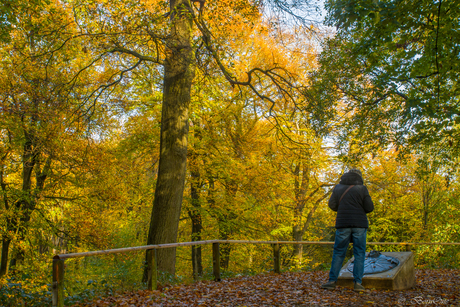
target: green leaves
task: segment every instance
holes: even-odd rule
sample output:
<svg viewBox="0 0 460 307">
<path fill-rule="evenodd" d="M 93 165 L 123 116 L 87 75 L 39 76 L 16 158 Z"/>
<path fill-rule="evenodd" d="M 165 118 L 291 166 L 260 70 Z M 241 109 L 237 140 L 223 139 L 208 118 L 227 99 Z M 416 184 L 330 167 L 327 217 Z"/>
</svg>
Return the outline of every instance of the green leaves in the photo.
<svg viewBox="0 0 460 307">
<path fill-rule="evenodd" d="M 372 126 L 377 118 L 383 128 L 381 136 L 389 142 L 416 147 L 420 144 L 420 137 L 423 133 L 422 144 L 430 145 L 442 142 L 445 137 L 457 129 L 454 118 L 460 113 L 459 102 L 459 92 L 456 82 L 460 76 L 459 38 L 460 28 L 458 21 L 460 9 L 451 2 L 420 1 L 416 2 L 398 0 L 382 1 L 340 1 L 330 0 L 326 4 L 329 13 L 328 20 L 329 24 L 338 27 L 336 36 L 325 43 L 320 61 L 322 69 L 319 73 L 325 81 L 323 85 L 323 96 L 334 98 L 344 102 L 348 110 L 354 114 L 346 120 L 350 127 L 362 127 L 363 138 L 375 138 L 376 129 Z"/>
<path fill-rule="evenodd" d="M 18 18 L 17 15 L 26 12 L 37 12 L 44 6 L 50 3 L 50 0 L 2 0 L 0 4 L 0 42 L 10 42 L 11 40 L 10 33 L 13 28 L 17 26 L 18 22 Z"/>
</svg>

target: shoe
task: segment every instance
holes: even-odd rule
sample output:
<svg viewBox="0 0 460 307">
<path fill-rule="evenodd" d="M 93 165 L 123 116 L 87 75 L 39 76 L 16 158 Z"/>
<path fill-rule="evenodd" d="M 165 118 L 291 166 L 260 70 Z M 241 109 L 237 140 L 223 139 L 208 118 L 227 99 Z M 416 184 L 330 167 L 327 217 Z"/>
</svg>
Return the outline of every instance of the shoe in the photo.
<svg viewBox="0 0 460 307">
<path fill-rule="evenodd" d="M 321 288 L 325 289 L 329 289 L 332 290 L 336 288 L 336 281 L 329 281 L 325 284 L 321 285 Z"/>
<path fill-rule="evenodd" d="M 354 291 L 364 292 L 368 290 L 363 286 L 362 285 L 361 283 L 354 283 Z"/>
</svg>

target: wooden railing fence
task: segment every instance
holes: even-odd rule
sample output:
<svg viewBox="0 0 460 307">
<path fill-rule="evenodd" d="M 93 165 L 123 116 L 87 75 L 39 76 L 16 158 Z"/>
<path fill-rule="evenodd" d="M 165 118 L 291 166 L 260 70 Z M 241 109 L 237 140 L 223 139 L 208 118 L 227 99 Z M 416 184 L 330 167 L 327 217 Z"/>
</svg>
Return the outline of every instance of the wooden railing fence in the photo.
<svg viewBox="0 0 460 307">
<path fill-rule="evenodd" d="M 133 247 L 105 250 L 77 253 L 61 254 L 53 256 L 52 291 L 52 307 L 64 307 L 64 260 L 71 258 L 76 258 L 129 252 L 136 251 L 147 251 L 147 259 L 148 279 L 147 286 L 149 290 L 155 290 L 157 287 L 157 256 L 156 250 L 159 249 L 186 246 L 212 244 L 213 266 L 213 274 L 215 282 L 221 280 L 220 274 L 219 243 L 244 244 L 269 244 L 273 246 L 274 268 L 274 273 L 280 273 L 280 245 L 286 245 L 290 244 L 297 245 L 333 245 L 335 242 L 305 241 L 257 241 L 235 240 L 208 240 L 204 241 L 200 241 L 152 245 Z M 460 243 L 444 243 L 438 242 L 430 243 L 390 242 L 368 242 L 367 245 L 395 245 L 404 246 L 406 251 L 410 251 L 412 245 L 460 245 Z"/>
</svg>

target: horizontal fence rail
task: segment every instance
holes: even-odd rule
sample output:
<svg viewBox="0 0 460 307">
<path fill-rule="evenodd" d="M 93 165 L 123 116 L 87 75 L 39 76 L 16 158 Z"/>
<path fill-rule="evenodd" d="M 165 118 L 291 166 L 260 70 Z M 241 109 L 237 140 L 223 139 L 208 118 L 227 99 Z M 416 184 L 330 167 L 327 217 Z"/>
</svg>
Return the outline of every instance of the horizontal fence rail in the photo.
<svg viewBox="0 0 460 307">
<path fill-rule="evenodd" d="M 52 276 L 53 280 L 52 287 L 52 307 L 64 307 L 64 263 L 65 259 L 95 256 L 99 255 L 116 254 L 137 251 L 147 251 L 147 263 L 148 279 L 147 286 L 149 290 L 153 290 L 157 288 L 157 249 L 172 248 L 183 246 L 188 246 L 212 244 L 213 266 L 214 281 L 220 281 L 220 258 L 219 244 L 268 244 L 273 246 L 274 268 L 274 273 L 280 273 L 280 245 L 334 245 L 334 242 L 328 241 L 260 241 L 238 240 L 206 240 L 200 241 L 173 243 L 122 248 L 106 250 L 64 254 L 58 254 L 53 257 L 53 271 Z M 407 252 L 411 250 L 411 246 L 420 245 L 460 245 L 460 243 L 455 242 L 451 243 L 441 242 L 367 242 L 366 245 L 395 245 L 404 246 Z"/>
<path fill-rule="evenodd" d="M 219 243 L 220 240 L 207 240 L 205 241 L 184 242 L 178 243 L 173 243 L 154 245 L 150 245 L 133 247 L 105 250 L 86 252 L 77 253 L 61 254 L 56 255 L 53 259 L 63 259 L 84 257 L 110 254 L 123 253 L 135 251 L 139 251 L 155 249 L 162 249 L 167 248 L 184 246 L 201 245 L 213 243 Z"/>
</svg>

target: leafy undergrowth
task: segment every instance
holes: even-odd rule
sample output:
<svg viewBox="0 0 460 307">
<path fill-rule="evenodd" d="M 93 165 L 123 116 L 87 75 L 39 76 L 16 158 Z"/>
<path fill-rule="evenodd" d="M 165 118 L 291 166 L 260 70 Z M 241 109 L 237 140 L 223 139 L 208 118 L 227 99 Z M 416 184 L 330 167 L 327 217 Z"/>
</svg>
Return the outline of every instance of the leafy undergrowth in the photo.
<svg viewBox="0 0 460 307">
<path fill-rule="evenodd" d="M 84 304 L 78 304 L 73 307 L 90 306 L 102 307 L 107 306 L 246 306 L 431 306 L 460 306 L 460 284 L 459 280 L 460 270 L 426 270 L 416 270 L 416 286 L 412 289 L 400 291 L 377 290 L 372 289 L 367 292 L 357 293 L 348 288 L 338 287 L 334 290 L 325 290 L 320 288 L 321 284 L 327 281 L 328 272 L 323 271 L 260 275 L 249 277 L 242 277 L 224 280 L 220 282 L 204 281 L 189 285 L 162 288 L 160 291 L 141 291 L 97 300 Z"/>
</svg>

